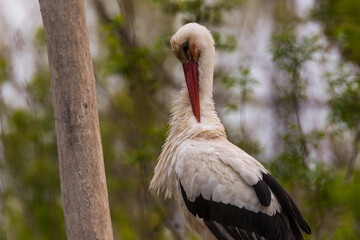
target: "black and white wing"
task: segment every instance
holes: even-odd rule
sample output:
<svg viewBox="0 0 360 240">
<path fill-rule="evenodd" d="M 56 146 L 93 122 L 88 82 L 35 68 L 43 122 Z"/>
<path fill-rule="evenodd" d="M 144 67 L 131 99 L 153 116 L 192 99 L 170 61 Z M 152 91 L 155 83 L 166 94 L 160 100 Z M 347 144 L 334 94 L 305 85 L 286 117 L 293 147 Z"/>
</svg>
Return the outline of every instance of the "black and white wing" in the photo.
<svg viewBox="0 0 360 240">
<path fill-rule="evenodd" d="M 178 176 L 181 195 L 189 212 L 202 220 L 212 233 L 220 240 L 229 240 L 266 239 L 273 240 L 277 239 L 298 240 L 303 239 L 301 229 L 310 235 L 311 231 L 294 202 L 277 181 L 266 170 L 260 163 L 238 148 L 228 142 L 218 142 L 200 143 L 193 141 L 180 153 L 176 168 L 176 172 Z"/>
</svg>

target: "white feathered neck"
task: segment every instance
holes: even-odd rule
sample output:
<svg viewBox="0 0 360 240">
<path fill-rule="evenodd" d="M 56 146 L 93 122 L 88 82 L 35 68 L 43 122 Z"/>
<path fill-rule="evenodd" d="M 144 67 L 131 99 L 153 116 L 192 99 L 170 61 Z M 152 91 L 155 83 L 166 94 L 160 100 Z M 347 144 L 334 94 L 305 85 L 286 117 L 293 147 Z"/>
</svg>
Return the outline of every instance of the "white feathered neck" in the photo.
<svg viewBox="0 0 360 240">
<path fill-rule="evenodd" d="M 158 192 L 166 190 L 165 197 L 171 197 L 176 183 L 174 169 L 178 148 L 184 141 L 200 136 L 206 138 L 207 135 L 216 136 L 221 136 L 226 137 L 224 128 L 216 112 L 212 95 L 214 66 L 215 54 L 214 41 L 211 34 L 207 28 L 195 23 L 189 23 L 180 28 L 171 39 L 171 44 L 173 51 L 182 46 L 184 42 L 188 42 L 190 46 L 195 45 L 200 54 L 198 59 L 200 110 L 201 120 L 198 124 L 193 114 L 189 97 L 185 84 L 179 93 L 175 101 L 172 102 L 169 132 L 156 166 L 154 176 L 150 184 L 150 189 L 154 189 Z"/>
</svg>

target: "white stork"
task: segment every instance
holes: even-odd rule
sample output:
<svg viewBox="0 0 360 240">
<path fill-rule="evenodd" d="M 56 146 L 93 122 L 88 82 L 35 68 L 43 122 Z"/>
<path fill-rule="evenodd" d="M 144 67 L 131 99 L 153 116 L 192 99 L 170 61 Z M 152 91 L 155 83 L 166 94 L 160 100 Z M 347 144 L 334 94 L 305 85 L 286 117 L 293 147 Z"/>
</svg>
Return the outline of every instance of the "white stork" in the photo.
<svg viewBox="0 0 360 240">
<path fill-rule="evenodd" d="M 301 229 L 309 235 L 311 230 L 292 199 L 277 181 L 259 162 L 242 150 L 228 141 L 222 124 L 215 111 L 212 93 L 215 52 L 214 41 L 211 34 L 207 28 L 196 23 L 189 23 L 180 28 L 171 39 L 172 51 L 181 62 L 183 66 L 187 88 L 181 90 L 177 99 L 173 102 L 169 133 L 155 168 L 155 173 L 150 185 L 150 189 L 155 189 L 158 193 L 165 190 L 165 197 L 174 196 L 188 226 L 205 240 L 252 239 L 281 239 L 296 240 L 303 239 Z"/>
</svg>

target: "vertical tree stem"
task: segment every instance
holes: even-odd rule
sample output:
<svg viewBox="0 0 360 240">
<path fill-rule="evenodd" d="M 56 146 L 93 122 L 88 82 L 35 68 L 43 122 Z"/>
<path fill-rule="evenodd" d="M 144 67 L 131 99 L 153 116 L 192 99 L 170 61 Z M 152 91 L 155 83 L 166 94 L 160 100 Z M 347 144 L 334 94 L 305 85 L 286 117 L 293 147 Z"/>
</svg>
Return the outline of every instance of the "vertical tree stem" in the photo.
<svg viewBox="0 0 360 240">
<path fill-rule="evenodd" d="M 50 69 L 52 87 L 52 92 L 57 140 L 61 189 L 66 227 L 67 238 L 73 240 L 103 239 L 109 240 L 113 239 L 103 158 L 96 98 L 95 80 L 91 58 L 85 11 L 84 0 L 39 0 L 45 31 Z"/>
</svg>

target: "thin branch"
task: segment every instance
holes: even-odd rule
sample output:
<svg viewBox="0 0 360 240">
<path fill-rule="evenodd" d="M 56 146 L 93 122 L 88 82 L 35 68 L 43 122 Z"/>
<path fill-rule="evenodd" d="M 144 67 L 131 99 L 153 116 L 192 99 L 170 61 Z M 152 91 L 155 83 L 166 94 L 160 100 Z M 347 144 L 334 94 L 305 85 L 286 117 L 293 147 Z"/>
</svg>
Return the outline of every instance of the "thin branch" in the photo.
<svg viewBox="0 0 360 240">
<path fill-rule="evenodd" d="M 304 166 L 306 165 L 306 160 L 308 156 L 309 152 L 307 148 L 305 137 L 304 133 L 303 132 L 302 126 L 300 118 L 299 108 L 299 104 L 294 92 L 291 93 L 292 98 L 292 102 L 294 110 L 297 126 L 300 139 L 300 149 Z"/>
</svg>

